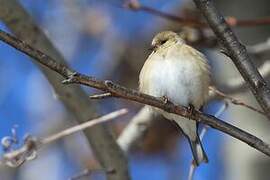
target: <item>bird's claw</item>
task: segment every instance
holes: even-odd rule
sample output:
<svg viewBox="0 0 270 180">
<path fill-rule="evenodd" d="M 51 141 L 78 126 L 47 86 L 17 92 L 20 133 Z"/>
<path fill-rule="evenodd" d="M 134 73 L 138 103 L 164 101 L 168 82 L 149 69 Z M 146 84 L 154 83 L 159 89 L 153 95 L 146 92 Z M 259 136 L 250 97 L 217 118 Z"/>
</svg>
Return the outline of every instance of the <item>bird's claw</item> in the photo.
<svg viewBox="0 0 270 180">
<path fill-rule="evenodd" d="M 68 77 L 64 80 L 61 82 L 64 84 L 69 84 L 73 82 L 75 77 L 76 77 L 77 73 L 78 72 L 68 72 Z"/>
<path fill-rule="evenodd" d="M 192 104 L 189 104 L 188 109 L 188 116 L 190 120 L 194 112 L 195 108 Z"/>
<path fill-rule="evenodd" d="M 162 96 L 161 98 L 164 104 L 168 104 L 169 100 L 167 96 Z"/>
</svg>

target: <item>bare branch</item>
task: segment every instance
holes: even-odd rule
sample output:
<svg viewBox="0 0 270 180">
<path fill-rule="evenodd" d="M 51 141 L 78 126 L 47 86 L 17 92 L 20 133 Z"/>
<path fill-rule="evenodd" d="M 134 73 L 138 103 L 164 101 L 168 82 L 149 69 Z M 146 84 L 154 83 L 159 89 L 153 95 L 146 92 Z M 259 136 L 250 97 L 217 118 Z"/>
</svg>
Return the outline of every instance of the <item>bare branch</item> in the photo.
<svg viewBox="0 0 270 180">
<path fill-rule="evenodd" d="M 219 90 L 212 86 L 211 87 L 210 85 L 209 90 L 214 92 L 216 95 L 228 100 L 233 104 L 242 106 L 254 111 L 259 113 L 263 115 L 264 115 L 266 114 L 262 111 L 250 105 L 249 105 L 242 101 L 238 99 L 236 99 L 232 97 L 227 95 Z"/>
<path fill-rule="evenodd" d="M 85 129 L 93 126 L 97 124 L 112 120 L 112 119 L 116 119 L 115 118 L 125 114 L 128 112 L 127 109 L 120 109 L 120 110 L 110 113 L 99 118 L 95 119 L 92 120 L 78 125 L 67 129 L 65 130 L 50 136 L 41 140 L 42 145 L 43 144 L 47 144 L 57 140 L 64 137 Z"/>
<path fill-rule="evenodd" d="M 110 97 L 112 97 L 111 93 L 104 93 L 102 94 L 98 94 L 90 95 L 89 98 L 92 99 L 102 99 Z"/>
<path fill-rule="evenodd" d="M 121 133 L 117 140 L 118 143 L 124 152 L 128 152 L 129 150 L 133 145 L 135 143 L 144 136 L 153 120 L 152 116 L 153 112 L 148 109 L 146 105 L 131 119 L 129 123 Z M 239 105 L 252 110 L 259 113 L 265 116 L 264 112 L 261 111 L 256 108 L 230 96 L 229 96 L 213 87 L 214 86 L 210 86 L 209 89 L 209 93 L 210 95 L 208 101 L 217 98 L 217 96 L 221 97 L 223 99 L 228 100 L 232 103 L 236 105 Z M 225 101 L 226 103 L 225 102 L 226 107 L 223 109 L 221 108 L 222 112 L 224 112 L 228 105 L 227 101 Z M 221 112 L 217 112 L 216 115 L 214 116 L 218 117 L 220 116 Z M 206 128 L 203 128 L 202 133 L 203 135 L 205 130 L 208 126 L 203 126 Z"/>
<path fill-rule="evenodd" d="M 124 7 L 134 11 L 141 11 L 146 12 L 150 14 L 164 18 L 169 20 L 174 21 L 181 24 L 182 25 L 198 27 L 203 27 L 207 26 L 207 24 L 198 20 L 199 19 L 188 19 L 177 16 L 167 13 L 163 12 L 147 6 L 140 4 L 138 0 L 128 0 L 124 2 Z"/>
<path fill-rule="evenodd" d="M 19 148 L 15 150 L 8 151 L 7 153 L 4 153 L 1 163 L 6 165 L 10 167 L 17 167 L 23 164 L 24 162 L 35 159 L 37 155 L 37 150 L 44 146 L 45 145 L 51 143 L 67 136 L 91 127 L 96 125 L 102 123 L 109 121 L 127 113 L 127 109 L 120 109 L 120 110 L 112 112 L 106 115 L 100 117 L 72 127 L 55 134 L 52 135 L 48 137 L 41 139 L 30 136 L 29 136 L 24 140 L 24 144 Z"/>
<path fill-rule="evenodd" d="M 66 65 L 66 61 L 43 32 L 37 25 L 18 0 L 0 0 L 0 19 L 9 29 L 15 35 L 32 46 L 44 52 L 54 58 L 57 63 Z M 112 180 L 125 180 L 129 179 L 128 167 L 126 158 L 117 144 L 111 132 L 103 126 L 98 126 L 91 130 L 85 130 L 84 133 L 97 159 L 102 167 L 106 169 L 111 168 L 115 168 L 115 173 L 111 173 L 107 174 L 107 179 Z M 79 86 L 64 86 L 60 81 L 64 78 L 59 76 L 54 72 L 41 65 L 39 67 L 46 77 L 54 89 L 56 96 L 63 104 L 66 108 L 75 118 L 78 123 L 84 123 L 88 118 L 97 116 L 96 111 L 99 105 L 97 102 L 91 102 L 85 92 Z"/>
<path fill-rule="evenodd" d="M 208 24 L 204 22 L 199 19 L 190 19 L 181 17 L 164 12 L 158 10 L 151 7 L 150 7 L 140 4 L 138 0 L 126 0 L 124 4 L 124 7 L 134 11 L 140 11 L 148 13 L 157 16 L 176 22 L 182 25 L 188 26 L 199 27 L 208 27 Z M 240 20 L 234 17 L 229 17 L 225 20 L 230 26 L 243 27 L 247 27 L 265 25 L 270 25 L 270 17 L 266 17 L 255 19 Z"/>
<path fill-rule="evenodd" d="M 215 117 L 201 112 L 196 110 L 191 114 L 187 107 L 174 105 L 173 103 L 169 102 L 165 103 L 161 98 L 154 97 L 146 94 L 141 93 L 135 90 L 129 89 L 114 83 L 111 81 L 102 81 L 90 76 L 83 75 L 70 69 L 64 65 L 59 64 L 53 59 L 47 55 L 37 50 L 32 47 L 9 34 L 4 32 L 0 30 L 0 39 L 8 44 L 33 58 L 38 62 L 56 72 L 67 79 L 64 83 L 70 84 L 72 83 L 84 85 L 98 89 L 106 92 L 110 92 L 114 96 L 125 99 L 148 105 L 156 107 L 164 110 L 170 113 L 177 114 L 208 125 L 229 135 L 238 139 L 254 148 L 263 153 L 270 156 L 270 149 L 269 145 L 260 139 L 255 136 L 219 119 Z"/>
<path fill-rule="evenodd" d="M 215 33 L 219 40 L 223 45 L 227 55 L 231 58 L 240 73 L 245 80 L 248 84 L 251 90 L 258 102 L 261 106 L 270 121 L 270 90 L 267 84 L 254 65 L 251 60 L 244 45 L 241 44 L 238 39 L 232 31 L 230 27 L 226 22 L 224 18 L 218 11 L 213 4 L 213 2 L 209 0 L 193 0 L 198 8 L 203 14 L 207 20 L 210 26 Z"/>
</svg>

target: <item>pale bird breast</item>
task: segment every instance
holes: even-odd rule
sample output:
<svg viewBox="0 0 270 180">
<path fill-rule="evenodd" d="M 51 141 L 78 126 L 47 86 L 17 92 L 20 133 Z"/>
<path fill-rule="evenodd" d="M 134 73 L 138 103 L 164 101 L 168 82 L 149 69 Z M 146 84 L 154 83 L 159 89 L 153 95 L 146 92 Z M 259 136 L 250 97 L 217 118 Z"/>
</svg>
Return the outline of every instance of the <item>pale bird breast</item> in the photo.
<svg viewBox="0 0 270 180">
<path fill-rule="evenodd" d="M 180 46 L 176 46 L 153 53 L 149 56 L 142 69 L 140 75 L 140 90 L 145 93 L 155 96 L 159 97 L 168 94 L 172 96 L 178 93 L 179 97 L 179 102 L 183 102 L 188 100 L 182 99 L 186 96 L 189 96 L 190 93 L 197 97 L 204 99 L 206 99 L 208 92 L 208 87 L 210 79 L 209 67 L 204 55 L 189 46 L 182 45 Z"/>
<path fill-rule="evenodd" d="M 163 78 L 165 78 L 167 76 L 163 73 L 166 73 L 166 70 L 164 66 L 165 61 L 164 60 L 161 56 L 156 53 L 152 53 L 148 58 L 143 66 L 142 70 L 141 70 L 139 78 L 139 88 L 141 92 L 152 95 L 156 96 L 160 96 L 162 93 L 162 88 L 160 88 L 161 83 L 162 85 Z"/>
</svg>

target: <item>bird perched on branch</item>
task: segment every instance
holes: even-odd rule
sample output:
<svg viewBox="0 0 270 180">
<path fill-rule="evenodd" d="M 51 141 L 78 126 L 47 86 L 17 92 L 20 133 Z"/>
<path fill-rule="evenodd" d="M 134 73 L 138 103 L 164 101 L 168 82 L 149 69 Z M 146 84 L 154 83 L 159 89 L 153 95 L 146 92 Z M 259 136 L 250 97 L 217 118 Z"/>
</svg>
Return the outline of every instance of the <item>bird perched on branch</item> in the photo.
<svg viewBox="0 0 270 180">
<path fill-rule="evenodd" d="M 210 74 L 208 62 L 203 54 L 185 43 L 185 42 L 177 33 L 170 31 L 165 31 L 157 34 L 154 38 L 152 42 L 153 51 L 145 62 L 140 73 L 139 80 L 139 87 L 141 92 L 158 97 L 163 97 L 164 101 L 169 101 L 178 105 L 188 106 L 190 110 L 194 109 L 200 109 L 204 103 L 208 95 L 208 88 L 210 80 Z M 198 135 L 197 128 L 198 123 L 197 122 L 175 114 L 172 114 L 156 108 L 153 108 L 153 110 L 162 114 L 166 118 L 174 121 L 182 130 L 182 131 L 188 139 L 192 150 L 195 165 L 198 165 L 203 162 L 207 163 L 208 159 L 205 153 Z"/>
</svg>

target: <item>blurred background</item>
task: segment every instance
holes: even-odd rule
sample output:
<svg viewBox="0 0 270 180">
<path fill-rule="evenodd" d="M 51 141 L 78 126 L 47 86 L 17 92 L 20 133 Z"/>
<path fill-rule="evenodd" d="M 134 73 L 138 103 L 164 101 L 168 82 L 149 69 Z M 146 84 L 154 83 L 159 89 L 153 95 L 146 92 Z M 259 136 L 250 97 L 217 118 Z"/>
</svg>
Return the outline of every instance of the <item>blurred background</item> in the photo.
<svg viewBox="0 0 270 180">
<path fill-rule="evenodd" d="M 134 11 L 123 6 L 124 2 L 119 0 L 49 0 L 45 1 L 37 0 L 19 0 L 20 3 L 49 38 L 71 67 L 79 72 L 102 79 L 108 79 L 130 88 L 137 89 L 139 72 L 145 60 L 150 53 L 149 49 L 151 40 L 156 33 L 163 30 L 172 30 L 185 33 L 199 30 L 195 28 L 186 29 L 182 24 L 159 17 L 144 11 Z M 15 127 L 18 138 L 22 139 L 27 133 L 40 137 L 45 137 L 75 124 L 68 112 L 57 98 L 50 84 L 34 63 L 26 56 L 0 41 L 0 138 L 11 135 L 11 129 Z M 192 158 L 189 145 L 186 140 L 173 124 L 157 116 L 151 116 L 154 120 L 149 126 L 143 137 L 131 146 L 127 154 L 131 178 L 135 180 L 176 180 L 187 179 Z M 210 128 L 202 141 L 210 163 L 201 165 L 196 171 L 194 179 L 198 180 L 209 179 L 221 180 L 246 179 L 268 179 L 270 172 L 270 162 L 269 158 L 241 142 Z M 16 169 L 8 168 L 0 166 L 0 180 L 64 180 L 72 177 L 84 170 L 96 167 L 97 161 L 83 133 L 78 133 L 47 146 L 39 151 L 37 159 L 27 163 Z M 259 108 L 253 96 L 244 84 L 241 88 L 234 88 L 228 85 L 232 81 L 241 79 L 236 69 L 229 59 L 219 52 L 215 40 L 208 42 L 212 38 L 211 31 L 205 30 L 210 36 L 198 43 L 191 43 L 207 55 L 212 68 L 213 78 L 213 83 L 218 89 Z M 270 143 L 269 129 L 270 125 L 266 118 L 262 115 L 240 106 L 229 104 L 228 108 L 219 118 L 235 125 L 257 136 Z M 237 0 L 222 0 L 214 2 L 225 16 L 231 16 L 241 19 L 252 19 L 269 16 L 269 8 L 270 2 L 266 0 Z M 119 99 L 109 98 L 102 100 L 91 100 L 100 102 L 97 114 L 101 115 L 124 107 L 129 109 L 129 114 L 106 124 L 117 138 L 128 124 L 133 117 L 141 109 L 143 105 Z M 179 16 L 202 18 L 195 9 L 192 1 L 170 0 L 140 0 L 140 4 L 165 12 Z M 266 42 L 270 34 L 269 24 L 264 26 L 234 27 L 235 31 L 242 42 L 250 47 L 259 43 Z M 204 109 L 206 113 L 214 114 L 225 103 L 220 99 L 214 99 L 208 102 Z M 262 54 L 253 56 L 254 63 L 259 66 L 270 60 L 266 51 Z M 80 179 L 105 179 L 104 173 L 95 170 L 90 175 Z M 83 87 L 89 95 L 98 92 L 92 89 Z M 9 32 L 8 28 L 0 19 L 0 28 Z"/>
</svg>

